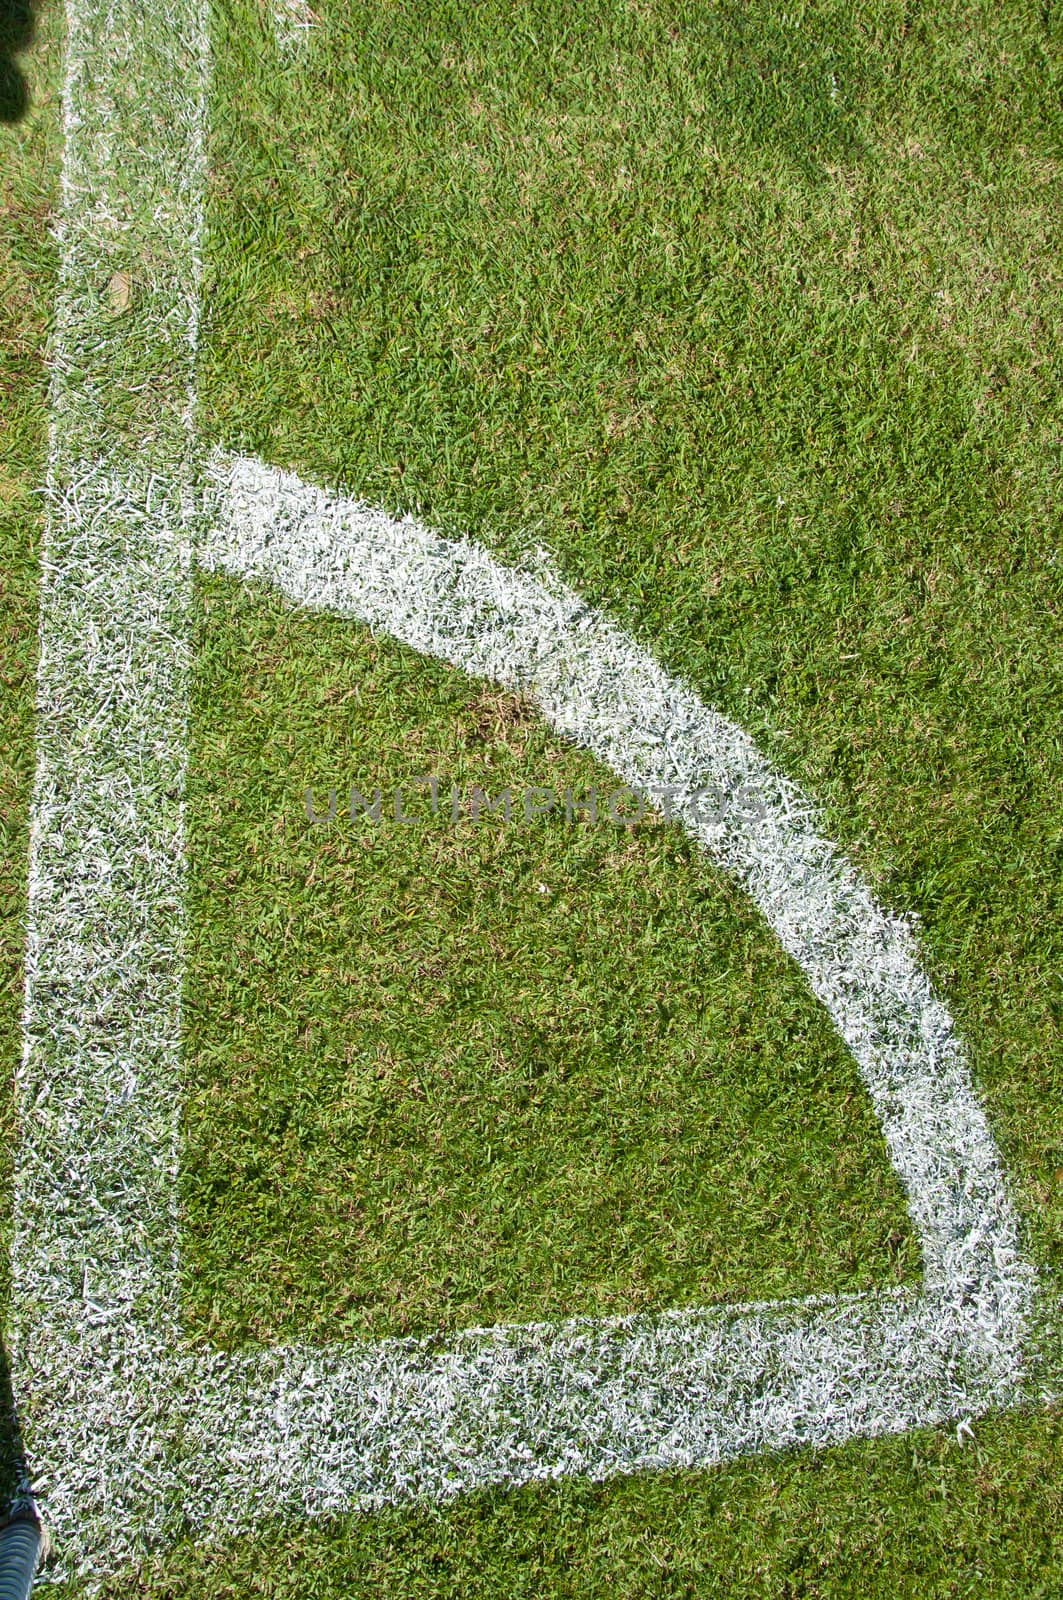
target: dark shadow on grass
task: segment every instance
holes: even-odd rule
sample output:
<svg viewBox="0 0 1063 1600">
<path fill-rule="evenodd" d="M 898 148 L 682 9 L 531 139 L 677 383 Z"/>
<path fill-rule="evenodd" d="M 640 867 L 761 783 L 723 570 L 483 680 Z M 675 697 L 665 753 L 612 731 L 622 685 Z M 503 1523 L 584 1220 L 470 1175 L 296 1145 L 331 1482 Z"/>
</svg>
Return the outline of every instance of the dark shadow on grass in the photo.
<svg viewBox="0 0 1063 1600">
<path fill-rule="evenodd" d="M 0 1338 L 0 1524 L 9 1516 L 25 1509 L 30 1500 L 30 1485 L 20 1423 L 12 1387 L 6 1348 Z"/>
<path fill-rule="evenodd" d="M 31 103 L 29 88 L 25 74 L 15 58 L 30 48 L 34 38 L 37 6 L 34 0 L 0 0 L 0 122 L 13 123 L 19 121 L 27 112 Z"/>
<path fill-rule="evenodd" d="M 857 160 L 864 152 L 859 123 L 868 91 L 882 70 L 844 7 L 820 8 L 801 20 L 765 0 L 724 0 L 702 12 L 697 27 L 690 29 L 690 61 L 698 61 L 699 76 L 706 89 L 707 117 L 722 129 L 729 142 L 753 148 L 774 148 L 787 157 L 811 180 L 821 178 L 826 160 Z"/>
</svg>

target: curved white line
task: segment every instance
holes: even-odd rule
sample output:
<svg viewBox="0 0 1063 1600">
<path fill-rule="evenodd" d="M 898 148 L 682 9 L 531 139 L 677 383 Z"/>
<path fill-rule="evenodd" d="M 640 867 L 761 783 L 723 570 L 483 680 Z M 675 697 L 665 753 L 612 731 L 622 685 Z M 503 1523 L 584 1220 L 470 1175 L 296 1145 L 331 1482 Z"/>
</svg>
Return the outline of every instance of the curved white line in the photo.
<svg viewBox="0 0 1063 1600">
<path fill-rule="evenodd" d="M 703 702 L 631 638 L 545 569 L 533 574 L 497 563 L 481 544 L 443 539 L 411 517 L 395 518 L 251 459 L 217 455 L 212 462 L 213 495 L 200 563 L 271 583 L 297 604 L 354 618 L 467 672 L 529 693 L 553 728 L 590 750 L 639 792 L 677 787 L 676 816 L 716 863 L 738 879 L 808 980 L 860 1067 L 919 1233 L 928 1288 L 951 1284 L 997 1295 L 1025 1294 L 1028 1276 L 994 1144 L 948 1013 L 922 971 L 910 925 L 879 908 L 855 872 L 815 827 L 811 805 L 795 785 L 773 769 L 746 733 Z M 689 798 L 706 785 L 757 797 L 758 805 L 731 808 L 723 821 L 705 822 Z"/>
</svg>

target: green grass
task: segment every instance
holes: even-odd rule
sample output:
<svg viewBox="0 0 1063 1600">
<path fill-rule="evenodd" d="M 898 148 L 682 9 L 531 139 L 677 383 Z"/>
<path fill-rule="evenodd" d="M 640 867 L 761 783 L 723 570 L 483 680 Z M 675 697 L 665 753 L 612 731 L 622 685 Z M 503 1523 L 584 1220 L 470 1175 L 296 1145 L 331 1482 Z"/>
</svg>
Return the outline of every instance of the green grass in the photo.
<svg viewBox="0 0 1063 1600">
<path fill-rule="evenodd" d="M 189 799 L 193 926 L 186 991 L 185 1217 L 186 1315 L 219 1342 L 384 1333 L 873 1285 L 916 1272 L 919 1257 L 899 1189 L 853 1063 L 797 971 L 738 892 L 722 884 L 674 826 L 525 818 L 520 797 L 532 785 L 612 795 L 620 780 L 549 736 L 533 708 L 343 622 L 299 615 L 219 581 L 201 584 Z M 514 793 L 516 815 L 451 822 L 450 784 Z M 344 803 L 352 780 L 363 794 L 382 789 L 382 819 L 351 822 Z M 304 808 L 307 783 L 323 812 L 330 784 L 340 788 L 335 822 L 312 826 Z M 426 771 L 443 775 L 439 815 L 409 779 Z M 395 787 L 412 822 L 393 821 Z"/>
<path fill-rule="evenodd" d="M 922 914 L 928 963 L 954 1009 L 1006 1154 L 1037 1259 L 1054 1270 L 1063 1258 L 1063 1147 L 1043 1108 L 1059 1095 L 1058 749 L 1059 579 L 1050 504 L 1058 466 L 1055 122 L 1042 80 L 1057 64 L 1045 29 L 991 12 L 805 9 L 793 27 L 765 8 L 482 6 L 471 16 L 433 4 L 330 9 L 298 65 L 281 71 L 254 8 L 225 8 L 214 90 L 210 270 L 201 390 L 202 422 L 218 438 L 515 556 L 534 535 L 577 588 L 609 609 L 805 782 L 885 902 Z M 602 876 L 593 845 L 560 828 L 499 846 L 436 832 L 323 845 L 300 817 L 303 785 L 385 780 L 461 761 L 466 782 L 494 779 L 505 741 L 470 733 L 459 678 L 329 622 L 285 623 L 277 607 L 215 586 L 206 591 L 192 799 L 194 934 L 188 989 L 188 1311 L 225 1342 L 300 1327 L 403 1327 L 868 1282 L 913 1264 L 878 1138 L 815 1009 L 678 840 L 630 841 L 628 864 Z M 521 751 L 526 782 L 567 758 L 532 734 Z M 831 1086 L 818 1112 L 793 1113 L 821 1070 Z M 593 932 L 621 922 L 633 932 L 611 950 Z"/>
<path fill-rule="evenodd" d="M 34 99 L 25 118 L 12 126 L 0 123 L 0 831 L 0 1048 L 6 1068 L 0 1084 L 0 1228 L 0 1304 L 7 1305 L 11 1182 L 14 1136 L 10 1070 L 19 1053 L 23 985 L 22 964 L 26 894 L 26 862 L 29 790 L 33 773 L 33 691 L 37 644 L 35 605 L 45 456 L 47 382 L 45 344 L 55 287 L 56 250 L 47 228 L 57 191 L 59 147 L 59 101 L 56 89 L 61 41 L 60 19 L 53 9 L 43 15 L 29 77 Z"/>
<path fill-rule="evenodd" d="M 1063 1254 L 1060 1040 L 1059 453 L 1059 25 L 1038 6 L 795 8 L 566 7 L 424 6 L 330 7 L 307 52 L 282 70 L 258 10 L 218 9 L 211 258 L 200 411 L 215 436 L 512 554 L 538 538 L 581 592 L 605 606 L 804 782 L 884 903 L 920 912 L 927 961 L 966 1039 L 1037 1262 L 1057 1283 Z M 669 830 L 414 826 L 310 829 L 302 812 L 303 783 L 393 782 L 432 767 L 462 782 L 593 782 L 590 760 L 553 742 L 520 703 L 352 628 L 201 580 L 190 806 L 193 932 L 183 1186 L 191 1331 L 222 1342 L 350 1333 L 891 1280 L 914 1269 L 911 1236 L 850 1063 L 748 907 Z M 107 1590 L 159 1596 L 1052 1596 L 1062 1587 L 1059 1409 L 976 1422 L 974 1446 L 944 1429 L 682 1474 L 532 1488 L 177 1548 Z M 0 130 L 0 785 L 5 826 L 0 1041 L 10 1063 L 17 1052 L 47 331 L 56 260 L 45 225 L 56 189 L 56 15 L 28 68 L 38 103 L 28 122 Z"/>
<path fill-rule="evenodd" d="M 289 1596 L 351 1600 L 386 1595 L 407 1600 L 541 1600 L 643 1600 L 699 1600 L 719 1595 L 735 1600 L 820 1600 L 848 1595 L 865 1600 L 980 1600 L 987 1595 L 1055 1600 L 1063 1567 L 1063 1501 L 1058 1470 L 1063 1420 L 1058 1412 L 1040 1417 L 1019 1416 L 975 1425 L 975 1444 L 924 1430 L 895 1439 L 854 1443 L 841 1450 L 744 1462 L 710 1473 L 634 1477 L 600 1486 L 574 1482 L 464 1498 L 445 1510 L 392 1511 L 309 1529 L 293 1540 L 286 1530 L 236 1545 L 173 1554 L 138 1575 L 141 1592 L 165 1600 L 196 1594 L 210 1600 Z M 128 1577 L 104 1589 L 105 1600 L 128 1593 Z"/>
</svg>

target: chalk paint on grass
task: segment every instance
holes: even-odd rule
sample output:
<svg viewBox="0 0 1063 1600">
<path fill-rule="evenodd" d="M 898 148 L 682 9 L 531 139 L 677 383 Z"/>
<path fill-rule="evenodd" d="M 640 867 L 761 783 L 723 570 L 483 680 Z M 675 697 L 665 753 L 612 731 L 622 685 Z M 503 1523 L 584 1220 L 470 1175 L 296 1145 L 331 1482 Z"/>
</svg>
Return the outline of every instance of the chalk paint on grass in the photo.
<svg viewBox="0 0 1063 1600">
<path fill-rule="evenodd" d="M 581 744 L 648 799 L 666 785 L 678 790 L 673 813 L 718 865 L 739 880 L 807 979 L 860 1068 L 908 1199 L 922 1247 L 926 1284 L 1026 1282 L 1012 1213 L 988 1125 L 970 1087 L 964 1056 L 947 1014 L 919 966 L 913 933 L 903 919 L 883 913 L 851 868 L 816 829 L 810 802 L 766 761 L 747 734 L 708 706 L 628 636 L 561 582 L 498 564 L 480 544 L 442 539 L 412 518 L 394 518 L 250 459 L 216 457 L 211 465 L 216 492 L 199 561 L 236 576 L 268 582 L 298 604 L 351 617 L 416 649 L 531 697 L 553 729 Z M 755 796 L 758 804 L 706 819 L 695 798 L 706 787 Z"/>
<path fill-rule="evenodd" d="M 994 1144 L 948 1014 L 921 970 L 913 929 L 884 911 L 817 828 L 810 803 L 763 759 L 753 742 L 548 571 L 505 568 L 474 543 L 444 540 L 411 518 L 394 518 L 250 459 L 201 456 L 191 416 L 199 291 L 208 49 L 204 0 L 70 0 L 46 540 L 42 560 L 36 780 L 32 799 L 25 1007 L 13 1262 L 13 1368 L 35 1488 L 62 1574 L 102 1575 L 189 1526 L 236 1533 L 278 1513 L 314 1515 L 539 1478 L 709 1464 L 742 1452 L 887 1432 L 1023 1400 L 1023 1339 L 1034 1287 Z M 466 671 L 527 692 L 552 727 L 590 749 L 635 790 L 752 787 L 761 804 L 714 827 L 689 799 L 674 810 L 710 858 L 742 884 L 806 977 L 857 1061 L 907 1196 L 924 1257 L 924 1285 L 872 1294 L 467 1331 L 447 1338 L 200 1354 L 182 1343 L 178 1302 L 177 1169 L 185 888 L 183 817 L 193 549 L 206 567 L 275 586 L 295 603 L 351 617 Z"/>
<path fill-rule="evenodd" d="M 200 472 L 191 418 L 205 165 L 203 134 L 208 44 L 201 1 L 70 0 L 67 22 L 58 296 L 52 345 L 47 515 L 41 565 L 35 780 L 31 801 L 23 1057 L 16 1086 L 21 1132 L 14 1195 L 12 1358 L 14 1391 L 24 1412 L 30 1471 L 62 1572 L 125 1560 L 173 1498 L 165 1453 L 168 1357 L 179 1336 L 176 1187 L 185 878 L 182 803 L 186 754 L 192 547 Z"/>
<path fill-rule="evenodd" d="M 320 24 L 320 18 L 305 0 L 273 0 L 272 15 L 275 39 L 278 50 L 283 56 L 297 55 L 305 45 L 312 29 Z"/>
</svg>

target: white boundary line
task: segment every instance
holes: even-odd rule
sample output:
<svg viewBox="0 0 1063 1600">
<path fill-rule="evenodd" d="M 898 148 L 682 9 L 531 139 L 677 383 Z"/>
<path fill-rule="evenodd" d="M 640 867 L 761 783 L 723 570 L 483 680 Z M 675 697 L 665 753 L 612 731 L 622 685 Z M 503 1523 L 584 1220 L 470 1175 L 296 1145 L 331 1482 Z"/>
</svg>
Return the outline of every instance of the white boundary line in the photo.
<svg viewBox="0 0 1063 1600">
<path fill-rule="evenodd" d="M 157 1377 L 178 1336 L 176 1153 L 184 888 L 182 801 L 186 743 L 191 565 L 197 472 L 191 416 L 205 166 L 204 113 L 209 50 L 204 0 L 71 0 L 67 12 L 59 282 L 53 343 L 47 525 L 42 555 L 35 784 L 31 804 L 23 1059 L 17 1089 L 22 1131 L 14 1200 L 12 1368 L 25 1419 L 35 1490 L 66 1570 L 101 1567 L 136 1547 L 142 1522 L 157 1524 L 166 1490 L 157 1470 L 165 1402 Z M 118 273 L 129 288 L 125 310 L 112 307 L 108 289 Z"/>
<path fill-rule="evenodd" d="M 884 913 L 814 825 L 808 805 L 736 729 L 558 581 L 501 567 L 476 545 L 446 540 L 248 460 L 198 461 L 190 414 L 199 276 L 207 44 L 203 0 L 169 0 L 164 14 L 135 0 L 70 0 L 59 299 L 54 350 L 48 525 L 43 561 L 36 781 L 32 804 L 24 1058 L 18 1088 L 23 1133 L 16 1185 L 13 1357 L 35 1484 L 65 1571 L 100 1575 L 190 1522 L 242 1530 L 279 1511 L 319 1513 L 540 1477 L 710 1463 L 744 1451 L 890 1431 L 1023 1399 L 1020 1352 L 1033 1289 L 994 1146 L 948 1015 L 921 972 L 909 927 Z M 926 1264 L 924 1288 L 618 1319 L 474 1330 L 450 1338 L 202 1355 L 182 1347 L 178 1317 L 176 1178 L 184 921 L 183 790 L 186 749 L 191 545 L 198 539 L 205 564 L 275 584 L 295 601 L 359 618 L 421 650 L 534 695 L 552 726 L 589 747 L 634 787 L 753 784 L 766 817 L 713 831 L 688 808 L 682 818 L 711 857 L 741 881 L 806 976 L 857 1060 L 906 1191 Z M 133 285 L 130 312 L 112 315 L 101 298 L 115 270 Z M 128 383 L 125 363 L 142 376 L 146 341 L 155 352 L 153 382 Z"/>
</svg>

